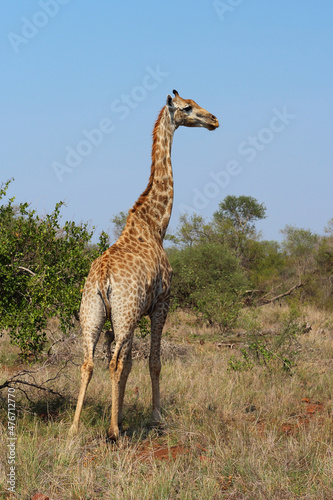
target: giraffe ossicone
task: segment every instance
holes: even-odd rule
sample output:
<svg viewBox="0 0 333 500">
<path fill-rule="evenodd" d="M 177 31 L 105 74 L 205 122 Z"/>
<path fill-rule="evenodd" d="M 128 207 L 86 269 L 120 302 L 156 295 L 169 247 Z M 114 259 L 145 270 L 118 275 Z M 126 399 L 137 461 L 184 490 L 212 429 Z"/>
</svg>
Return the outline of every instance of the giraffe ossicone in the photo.
<svg viewBox="0 0 333 500">
<path fill-rule="evenodd" d="M 166 104 L 160 112 L 153 130 L 152 162 L 150 175 L 147 187 L 129 211 L 125 227 L 118 241 L 93 262 L 84 287 L 80 309 L 80 316 L 84 353 L 84 362 L 81 368 L 81 384 L 73 423 L 70 429 L 71 436 L 77 432 L 85 393 L 92 376 L 95 349 L 106 319 L 111 319 L 112 330 L 107 332 L 107 340 L 112 388 L 111 424 L 108 433 L 109 439 L 118 439 L 126 382 L 132 366 L 132 345 L 134 330 L 143 315 L 149 315 L 151 322 L 151 341 L 149 362 L 152 390 L 153 419 L 158 422 L 161 418 L 159 378 L 161 369 L 160 354 L 161 337 L 168 311 L 169 305 L 172 270 L 163 247 L 163 241 L 170 219 L 173 201 L 173 178 L 171 160 L 171 150 L 174 131 L 180 126 L 203 127 L 214 131 L 219 125 L 217 118 L 190 99 L 182 99 L 174 89 L 174 98 L 168 95 Z M 115 347 L 111 358 L 110 344 L 115 339 Z"/>
</svg>

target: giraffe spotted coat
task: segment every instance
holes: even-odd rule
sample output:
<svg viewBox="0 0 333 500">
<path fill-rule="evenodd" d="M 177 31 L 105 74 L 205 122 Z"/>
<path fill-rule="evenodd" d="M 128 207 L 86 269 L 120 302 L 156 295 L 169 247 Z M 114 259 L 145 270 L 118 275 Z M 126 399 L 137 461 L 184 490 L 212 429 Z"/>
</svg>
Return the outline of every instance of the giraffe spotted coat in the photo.
<svg viewBox="0 0 333 500">
<path fill-rule="evenodd" d="M 107 336 L 108 351 L 110 356 L 110 344 L 115 339 L 115 346 L 110 363 L 110 370 L 112 386 L 112 399 L 111 422 L 108 435 L 111 439 L 118 439 L 126 382 L 132 366 L 132 359 L 131 355 L 134 330 L 142 315 L 149 315 L 151 322 L 151 341 L 149 365 L 152 386 L 153 418 L 157 422 L 161 419 L 159 378 L 161 369 L 160 354 L 161 334 L 168 313 L 172 270 L 163 247 L 163 241 L 171 215 L 173 200 L 173 178 L 171 160 L 171 150 L 174 131 L 180 126 L 195 127 L 204 127 L 212 131 L 219 126 L 217 118 L 188 98 L 183 100 L 175 90 L 174 97 L 168 96 L 166 105 L 162 109 L 154 126 L 151 171 L 147 187 L 129 212 L 125 227 L 118 241 L 93 262 L 84 287 L 80 311 L 80 319 L 84 351 L 84 362 L 81 368 L 81 383 L 76 410 L 70 433 L 74 435 L 77 431 L 85 393 L 93 372 L 93 363 L 95 348 L 106 319 L 111 319 L 112 329 Z"/>
</svg>

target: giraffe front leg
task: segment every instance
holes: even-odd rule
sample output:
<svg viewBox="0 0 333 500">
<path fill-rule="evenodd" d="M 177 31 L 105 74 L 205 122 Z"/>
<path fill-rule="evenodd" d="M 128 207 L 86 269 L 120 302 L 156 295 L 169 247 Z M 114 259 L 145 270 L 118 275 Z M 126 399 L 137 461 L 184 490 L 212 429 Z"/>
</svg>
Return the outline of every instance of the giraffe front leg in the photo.
<svg viewBox="0 0 333 500">
<path fill-rule="evenodd" d="M 152 415 L 155 422 L 161 422 L 160 396 L 160 383 L 159 383 L 161 368 L 160 352 L 162 331 L 167 317 L 169 303 L 168 301 L 159 305 L 151 315 L 151 344 L 149 362 L 149 367 L 152 386 Z"/>
</svg>

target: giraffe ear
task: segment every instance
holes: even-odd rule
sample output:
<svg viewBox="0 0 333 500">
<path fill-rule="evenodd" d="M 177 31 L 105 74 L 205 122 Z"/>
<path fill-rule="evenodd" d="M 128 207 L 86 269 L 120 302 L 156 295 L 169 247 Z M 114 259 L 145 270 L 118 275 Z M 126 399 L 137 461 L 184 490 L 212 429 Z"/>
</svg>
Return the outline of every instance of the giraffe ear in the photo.
<svg viewBox="0 0 333 500">
<path fill-rule="evenodd" d="M 166 104 L 171 108 L 174 108 L 175 107 L 173 101 L 172 97 L 169 95 L 167 96 L 167 100 Z"/>
</svg>

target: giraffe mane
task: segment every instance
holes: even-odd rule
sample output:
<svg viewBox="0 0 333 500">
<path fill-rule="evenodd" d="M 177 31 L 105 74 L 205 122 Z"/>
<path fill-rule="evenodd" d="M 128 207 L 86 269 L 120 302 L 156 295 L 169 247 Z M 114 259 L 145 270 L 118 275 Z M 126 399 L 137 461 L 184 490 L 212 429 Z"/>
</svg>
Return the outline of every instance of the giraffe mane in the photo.
<svg viewBox="0 0 333 500">
<path fill-rule="evenodd" d="M 165 105 L 161 110 L 156 120 L 153 131 L 152 135 L 153 139 L 152 154 L 152 160 L 150 176 L 148 181 L 148 185 L 144 191 L 140 196 L 130 211 L 131 213 L 135 213 L 137 210 L 145 201 L 152 188 L 155 171 L 155 164 L 157 149 L 157 132 L 163 113 L 165 109 Z"/>
</svg>

